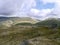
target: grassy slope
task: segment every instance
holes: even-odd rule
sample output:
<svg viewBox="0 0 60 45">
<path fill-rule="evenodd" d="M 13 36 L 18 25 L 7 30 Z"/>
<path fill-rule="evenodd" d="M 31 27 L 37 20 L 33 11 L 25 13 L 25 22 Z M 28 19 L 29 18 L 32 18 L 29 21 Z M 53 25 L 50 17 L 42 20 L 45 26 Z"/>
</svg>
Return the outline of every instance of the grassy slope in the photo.
<svg viewBox="0 0 60 45">
<path fill-rule="evenodd" d="M 33 45 L 37 44 L 34 42 L 40 42 L 36 45 L 60 45 L 60 27 L 55 29 L 52 29 L 48 27 L 46 27 L 46 25 L 49 26 L 50 23 L 51 25 L 50 21 L 51 23 L 51 20 L 49 21 L 50 20 L 47 21 L 43 21 L 38 23 L 34 25 L 29 23 L 27 24 L 28 23 L 23 24 L 25 23 L 20 24 L 20 23 L 12 26 L 9 28 L 5 28 L 7 29 L 3 28 L 5 29 L 1 28 L 2 27 L 4 26 L 1 26 L 0 28 L 0 45 L 19 45 L 22 40 L 24 39 L 28 39 L 32 45 Z M 59 21 L 55 20 L 56 21 L 52 21 L 53 22 L 58 24 L 59 25 L 60 24 Z M 39 26 L 42 24 L 44 26 Z M 32 26 L 37 26 L 35 28 Z M 58 22 L 59 23 L 57 23 L 57 22 Z M 28 26 L 29 26 L 29 27 L 28 28 Z"/>
<path fill-rule="evenodd" d="M 54 31 L 55 30 L 49 29 L 48 27 L 36 27 L 36 28 L 20 28 L 19 26 L 14 26 L 7 29 L 0 29 L 0 45 L 19 45 L 20 41 L 21 41 L 26 38 L 26 39 L 31 39 L 34 40 L 35 37 L 36 39 L 40 39 L 41 42 L 39 43 L 43 45 L 44 44 L 44 45 L 47 45 L 47 43 L 51 45 L 60 45 L 60 41 L 57 38 L 60 38 L 60 29 L 57 29 L 57 31 Z M 33 41 L 33 44 L 34 44 L 34 41 Z M 49 40 L 51 40 L 50 42 Z M 40 38 L 41 38 L 41 39 Z M 45 40 L 46 39 L 46 40 Z M 56 40 L 57 40 L 57 41 Z M 46 42 L 46 43 L 45 43 Z M 38 45 L 39 45 L 39 44 Z"/>
</svg>

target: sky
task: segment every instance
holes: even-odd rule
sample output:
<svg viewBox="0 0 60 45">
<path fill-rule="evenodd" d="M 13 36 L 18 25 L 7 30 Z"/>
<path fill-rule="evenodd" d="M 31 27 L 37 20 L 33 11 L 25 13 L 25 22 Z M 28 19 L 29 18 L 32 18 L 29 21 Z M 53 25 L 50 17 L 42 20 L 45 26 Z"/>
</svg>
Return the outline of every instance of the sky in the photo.
<svg viewBox="0 0 60 45">
<path fill-rule="evenodd" d="M 3 17 L 1 16 L 6 17 L 29 17 L 42 20 L 49 18 L 52 18 L 50 17 L 55 18 L 60 18 L 60 0 L 0 0 L 0 17 Z"/>
</svg>

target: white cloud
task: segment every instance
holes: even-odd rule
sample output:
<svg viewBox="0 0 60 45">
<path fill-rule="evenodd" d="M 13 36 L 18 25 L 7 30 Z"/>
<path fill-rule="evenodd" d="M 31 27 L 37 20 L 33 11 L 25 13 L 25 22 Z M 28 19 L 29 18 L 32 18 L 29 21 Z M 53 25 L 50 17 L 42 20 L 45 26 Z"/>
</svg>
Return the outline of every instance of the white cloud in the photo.
<svg viewBox="0 0 60 45">
<path fill-rule="evenodd" d="M 15 16 L 13 17 L 19 16 L 17 17 L 21 16 L 19 17 L 26 16 L 24 17 L 28 16 L 41 19 L 45 19 L 49 17 L 51 17 L 51 16 L 47 16 L 47 14 L 52 13 L 50 12 L 55 13 L 58 15 L 56 16 L 52 16 L 54 17 L 60 17 L 60 0 L 39 0 L 42 1 L 44 4 L 49 3 L 55 3 L 55 7 L 51 9 L 44 9 L 40 10 L 32 8 L 33 7 L 37 6 L 36 5 L 36 0 L 0 0 L 0 16 Z M 29 13 L 29 15 L 26 14 Z"/>
<path fill-rule="evenodd" d="M 55 3 L 60 2 L 60 0 L 39 0 L 41 1 L 45 4 L 46 3 Z"/>
<path fill-rule="evenodd" d="M 30 9 L 31 8 L 36 5 L 35 0 L 0 0 L 0 15 L 4 16 L 2 15 L 6 16 L 4 15 L 9 16 L 14 16 L 12 15 L 17 16 L 21 16 L 19 15 L 23 16 L 21 15 L 22 13 L 24 17 L 25 15 Z"/>
<path fill-rule="evenodd" d="M 52 13 L 56 14 L 56 16 L 54 16 L 55 17 L 57 18 L 60 17 L 60 0 L 41 0 L 45 5 L 46 3 L 55 3 L 55 6 L 53 10 Z M 53 16 L 53 15 L 52 16 Z"/>
<path fill-rule="evenodd" d="M 52 12 L 51 11 L 54 9 L 44 9 L 40 10 L 36 9 L 31 9 L 30 14 L 29 16 L 32 17 L 43 19 L 44 19 L 48 16 L 46 15 Z"/>
<path fill-rule="evenodd" d="M 53 17 L 56 18 L 60 18 L 60 0 L 39 0 L 42 1 L 44 4 L 49 3 L 54 3 L 55 4 L 54 8 L 50 9 L 44 9 L 40 10 L 36 9 L 31 9 L 31 11 L 32 15 L 29 15 L 35 18 L 43 19 L 43 20 L 47 18 Z M 52 14 L 57 14 L 55 15 Z M 52 15 L 49 15 L 50 14 Z"/>
<path fill-rule="evenodd" d="M 36 6 L 36 4 L 35 0 L 25 0 L 25 3 L 24 1 L 21 7 L 19 12 L 17 12 L 18 17 L 19 15 L 22 16 L 29 16 L 27 14 L 30 10 L 31 8 Z"/>
</svg>

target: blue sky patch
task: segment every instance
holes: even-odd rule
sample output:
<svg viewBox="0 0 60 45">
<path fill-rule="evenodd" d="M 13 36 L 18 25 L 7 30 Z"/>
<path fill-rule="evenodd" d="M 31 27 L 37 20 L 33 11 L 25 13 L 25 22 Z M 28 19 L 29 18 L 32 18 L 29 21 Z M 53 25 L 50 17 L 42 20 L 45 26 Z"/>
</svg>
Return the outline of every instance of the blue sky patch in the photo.
<svg viewBox="0 0 60 45">
<path fill-rule="evenodd" d="M 34 8 L 39 9 L 50 9 L 54 8 L 55 4 L 53 3 L 49 3 L 45 4 L 41 1 L 40 0 L 36 0 L 36 7 Z"/>
</svg>

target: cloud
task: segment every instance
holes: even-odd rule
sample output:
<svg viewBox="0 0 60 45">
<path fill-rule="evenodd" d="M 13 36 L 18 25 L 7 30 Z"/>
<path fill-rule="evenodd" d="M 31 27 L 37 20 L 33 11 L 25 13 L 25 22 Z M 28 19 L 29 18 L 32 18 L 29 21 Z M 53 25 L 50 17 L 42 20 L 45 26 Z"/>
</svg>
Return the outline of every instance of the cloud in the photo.
<svg viewBox="0 0 60 45">
<path fill-rule="evenodd" d="M 29 15 L 35 18 L 43 19 L 43 20 L 47 18 L 53 17 L 54 18 L 60 18 L 60 0 L 39 0 L 42 1 L 44 5 L 48 3 L 54 3 L 54 5 L 55 3 L 54 8 L 50 9 L 49 8 L 40 10 L 36 9 L 31 9 L 31 13 L 33 14 Z"/>
<path fill-rule="evenodd" d="M 41 0 L 44 4 L 49 3 L 55 3 L 55 6 L 52 12 L 52 13 L 49 14 L 57 14 L 54 16 L 55 15 L 51 15 L 57 18 L 59 18 L 60 16 L 60 0 Z"/>
<path fill-rule="evenodd" d="M 31 13 L 33 14 L 29 15 L 35 18 L 37 18 L 43 20 L 47 18 L 53 17 L 54 18 L 60 18 L 60 0 L 39 0 L 42 1 L 44 5 L 48 3 L 54 3 L 54 5 L 55 3 L 54 8 L 50 9 L 49 8 L 40 10 L 36 9 L 31 9 Z"/>
<path fill-rule="evenodd" d="M 55 5 L 54 8 L 48 9 L 50 8 L 44 9 L 39 10 L 35 8 L 32 7 L 36 7 L 37 3 L 36 5 L 36 0 L 0 0 L 0 18 L 1 16 L 12 17 L 10 16 L 15 17 L 20 17 L 18 16 L 23 17 L 23 16 L 26 17 L 27 16 L 35 18 L 40 19 L 42 20 L 43 18 L 43 20 L 49 17 L 60 17 L 60 0 L 39 0 L 43 2 L 43 4 L 52 3 L 56 4 Z M 53 16 L 53 14 L 54 14 L 54 15 Z M 56 14 L 56 15 L 55 16 L 55 14 Z"/>
<path fill-rule="evenodd" d="M 3 15 L 6 16 L 20 16 L 22 13 L 24 17 L 24 13 L 25 15 L 30 9 L 31 8 L 36 5 L 35 2 L 35 0 L 7 0 L 3 1 L 5 0 L 0 0 L 0 15 L 3 16 Z"/>
<path fill-rule="evenodd" d="M 41 1 L 45 4 L 48 3 L 52 3 L 58 1 L 56 0 L 39 0 Z"/>
<path fill-rule="evenodd" d="M 50 12 L 54 9 L 44 9 L 40 10 L 36 9 L 31 9 L 29 16 L 32 17 L 43 20 L 49 16 L 46 16 L 50 13 L 52 13 Z"/>
</svg>

